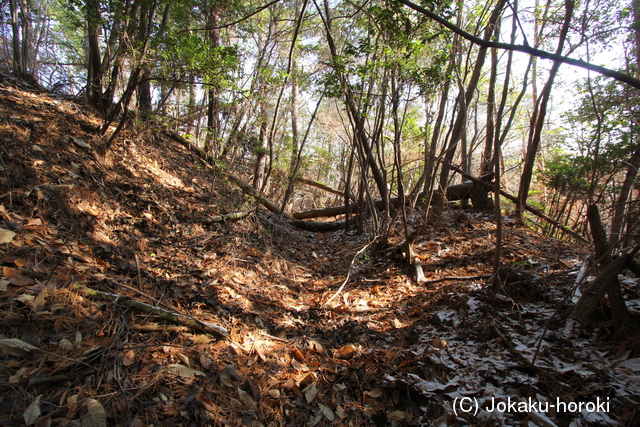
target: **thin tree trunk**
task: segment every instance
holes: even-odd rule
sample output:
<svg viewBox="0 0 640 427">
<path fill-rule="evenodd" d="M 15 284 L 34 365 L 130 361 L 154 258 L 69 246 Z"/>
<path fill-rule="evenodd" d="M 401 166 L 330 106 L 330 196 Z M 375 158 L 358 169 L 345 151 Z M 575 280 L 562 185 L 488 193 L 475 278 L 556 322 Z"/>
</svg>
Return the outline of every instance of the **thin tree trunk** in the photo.
<svg viewBox="0 0 640 427">
<path fill-rule="evenodd" d="M 297 167 L 299 155 L 299 137 L 298 124 L 299 120 L 298 105 L 298 97 L 299 93 L 298 82 L 298 67 L 296 58 L 293 56 L 291 64 L 291 140 L 292 138 L 291 155 L 289 165 L 289 173 L 292 178 Z"/>
<path fill-rule="evenodd" d="M 20 28 L 18 20 L 18 12 L 16 0 L 10 0 L 10 10 L 12 33 L 12 56 L 14 72 L 18 75 L 24 75 L 24 67 L 22 61 L 21 47 L 20 38 Z"/>
<path fill-rule="evenodd" d="M 628 164 L 627 171 L 616 202 L 611 227 L 611 231 L 609 243 L 611 245 L 617 244 L 620 238 L 622 230 L 626 221 L 628 222 L 628 215 L 624 215 L 627 210 L 627 202 L 631 193 L 640 165 L 640 142 L 639 142 Z"/>
<path fill-rule="evenodd" d="M 103 82 L 103 75 L 100 46 L 99 44 L 100 24 L 100 13 L 98 0 L 89 0 L 86 5 L 87 34 L 89 51 L 88 60 L 87 93 L 87 97 L 92 106 L 99 111 L 104 111 L 104 105 L 102 96 Z"/>
<path fill-rule="evenodd" d="M 459 112 L 452 130 L 449 144 L 444 156 L 439 183 L 440 188 L 445 189 L 448 184 L 450 168 L 457 148 L 458 143 L 462 137 L 462 132 L 464 131 L 467 117 L 467 108 L 474 96 L 486 57 L 487 51 L 486 47 L 481 47 L 478 52 L 474 69 L 464 95 L 459 98 Z M 498 20 L 506 0 L 499 0 L 490 16 L 488 24 L 484 32 L 484 40 L 489 41 L 493 34 L 497 20 Z M 441 200 L 438 207 L 441 208 L 445 200 Z"/>
<path fill-rule="evenodd" d="M 547 81 L 542 91 L 538 113 L 534 115 L 530 137 L 526 152 L 522 175 L 521 176 L 518 197 L 518 201 L 516 207 L 516 217 L 518 221 L 523 222 L 523 214 L 527 200 L 533 174 L 533 170 L 538 149 L 542 137 L 542 133 L 545 122 L 547 107 L 555 77 L 561 64 L 559 61 L 554 61 Z M 561 32 L 556 53 L 561 55 L 567 36 L 570 22 L 573 14 L 574 4 L 574 0 L 565 0 L 565 20 Z"/>
</svg>

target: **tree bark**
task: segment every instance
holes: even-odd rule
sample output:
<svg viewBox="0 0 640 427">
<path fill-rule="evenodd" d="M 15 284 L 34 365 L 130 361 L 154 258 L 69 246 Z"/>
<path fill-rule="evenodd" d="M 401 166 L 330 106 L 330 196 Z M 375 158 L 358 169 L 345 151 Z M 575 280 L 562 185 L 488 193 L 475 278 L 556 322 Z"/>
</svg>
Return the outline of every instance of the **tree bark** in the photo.
<svg viewBox="0 0 640 427">
<path fill-rule="evenodd" d="M 98 0 L 89 0 L 86 5 L 86 13 L 88 44 L 88 64 L 87 87 L 87 97 L 91 105 L 99 111 L 104 112 L 103 92 L 103 75 L 100 46 L 99 42 L 100 26 L 100 17 L 99 4 Z"/>
</svg>

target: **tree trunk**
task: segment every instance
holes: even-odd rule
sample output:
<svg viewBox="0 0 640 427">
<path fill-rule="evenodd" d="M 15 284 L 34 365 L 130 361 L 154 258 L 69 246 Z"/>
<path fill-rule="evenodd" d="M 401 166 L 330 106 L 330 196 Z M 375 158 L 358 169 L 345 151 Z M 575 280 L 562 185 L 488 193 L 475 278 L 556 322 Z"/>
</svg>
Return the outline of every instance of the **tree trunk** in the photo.
<svg viewBox="0 0 640 427">
<path fill-rule="evenodd" d="M 486 57 L 487 51 L 486 47 L 481 47 L 478 52 L 474 69 L 468 85 L 463 95 L 459 96 L 459 112 L 452 130 L 450 141 L 444 156 L 439 183 L 441 188 L 446 188 L 448 184 L 450 168 L 457 148 L 458 143 L 461 139 L 465 127 L 467 116 L 467 108 L 474 96 Z M 492 37 L 495 26 L 506 0 L 499 0 L 490 16 L 489 21 L 484 33 L 484 40 L 489 41 Z"/>
<path fill-rule="evenodd" d="M 99 42 L 100 26 L 100 19 L 99 4 L 97 0 L 89 0 L 86 5 L 86 11 L 88 46 L 88 64 L 87 87 L 87 97 L 91 105 L 100 112 L 104 112 L 103 93 L 103 75 L 100 46 Z"/>
<path fill-rule="evenodd" d="M 640 166 L 640 142 L 639 142 L 629 162 L 624 180 L 617 199 L 611 226 L 611 232 L 609 242 L 609 246 L 617 245 L 621 235 L 621 231 L 624 227 L 625 219 L 628 224 L 628 219 L 625 213 L 628 209 L 627 203 Z"/>
<path fill-rule="evenodd" d="M 298 160 L 299 142 L 299 136 L 298 125 L 299 121 L 298 102 L 299 91 L 298 84 L 298 67 L 296 58 L 293 55 L 291 63 L 291 138 L 292 142 L 290 151 L 289 172 L 290 177 L 294 177 L 294 172 Z"/>
<path fill-rule="evenodd" d="M 596 259 L 606 268 L 602 273 L 602 285 L 598 281 L 598 286 L 603 286 L 601 289 L 592 283 L 587 289 L 582 297 L 586 300 L 581 304 L 582 298 L 578 302 L 573 310 L 592 310 L 596 302 L 590 300 L 591 298 L 602 297 L 601 291 L 606 291 L 609 297 L 609 302 L 611 307 L 614 324 L 618 330 L 631 323 L 631 319 L 624 301 L 618 278 L 618 274 L 622 268 L 626 265 L 626 255 L 620 258 L 625 260 L 621 267 L 617 267 L 613 268 L 604 275 L 608 267 L 614 264 L 607 241 L 606 234 L 601 219 L 597 205 L 590 205 L 588 209 L 588 218 L 596 251 Z M 582 322 L 590 317 L 590 313 L 580 313 L 579 318 L 573 317 Z"/>
<path fill-rule="evenodd" d="M 362 154 L 367 166 L 371 172 L 382 200 L 388 200 L 388 190 L 385 177 L 376 160 L 370 138 L 365 128 L 365 119 L 355 102 L 353 94 L 343 73 L 338 72 L 340 78 L 347 111 L 350 116 L 354 135 L 354 139 L 358 149 L 361 150 Z M 324 1 L 324 16 L 322 16 L 324 22 L 326 35 L 332 58 L 338 62 L 340 57 L 332 35 L 331 22 L 329 14 L 329 9 L 328 0 Z"/>
<path fill-rule="evenodd" d="M 518 197 L 518 201 L 516 207 L 516 217 L 518 221 L 523 222 L 523 214 L 527 200 L 533 174 L 533 170 L 538 149 L 541 139 L 546 116 L 547 107 L 555 77 L 561 64 L 559 61 L 555 61 L 552 66 L 548 79 L 542 91 L 538 112 L 532 118 L 532 131 L 531 131 L 524 162 L 523 171 L 521 176 Z M 567 36 L 570 22 L 573 14 L 574 4 L 574 0 L 565 0 L 565 18 L 556 53 L 561 55 Z"/>
<path fill-rule="evenodd" d="M 142 60 L 140 64 L 141 71 L 136 90 L 137 94 L 138 112 L 144 116 L 148 114 L 152 111 L 151 82 L 150 78 L 151 74 L 146 64 Z M 146 45 L 148 42 L 150 30 L 155 13 L 155 4 L 150 10 L 146 3 L 143 2 L 140 9 L 139 24 L 139 29 L 137 35 L 138 42 L 142 45 Z"/>
<path fill-rule="evenodd" d="M 22 61 L 21 47 L 20 38 L 20 27 L 18 21 L 18 12 L 16 0 L 10 0 L 10 10 L 12 33 L 12 54 L 13 66 L 14 72 L 18 75 L 24 75 L 24 67 Z"/>
</svg>

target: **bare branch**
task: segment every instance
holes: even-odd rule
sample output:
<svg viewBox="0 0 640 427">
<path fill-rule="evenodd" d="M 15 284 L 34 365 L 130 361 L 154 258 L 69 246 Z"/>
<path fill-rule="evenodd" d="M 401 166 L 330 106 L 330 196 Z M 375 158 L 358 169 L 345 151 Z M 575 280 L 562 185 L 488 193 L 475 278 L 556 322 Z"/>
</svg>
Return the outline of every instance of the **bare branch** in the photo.
<svg viewBox="0 0 640 427">
<path fill-rule="evenodd" d="M 495 48 L 522 52 L 534 56 L 564 63 L 593 71 L 612 78 L 618 81 L 626 83 L 636 88 L 640 89 L 640 79 L 635 78 L 626 74 L 580 60 L 571 58 L 561 55 L 548 52 L 525 45 L 521 45 L 484 40 L 467 32 L 434 13 L 408 0 L 398 0 L 399 2 L 416 11 L 423 14 L 475 44 L 479 45 L 483 48 Z"/>
</svg>

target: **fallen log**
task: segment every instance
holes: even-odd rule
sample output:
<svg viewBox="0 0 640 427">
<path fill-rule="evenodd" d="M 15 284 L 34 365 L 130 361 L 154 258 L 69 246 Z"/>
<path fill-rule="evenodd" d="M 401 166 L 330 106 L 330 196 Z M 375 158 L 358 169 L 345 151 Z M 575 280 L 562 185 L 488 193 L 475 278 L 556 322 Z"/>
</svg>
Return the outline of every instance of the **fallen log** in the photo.
<svg viewBox="0 0 640 427">
<path fill-rule="evenodd" d="M 294 220 L 289 222 L 296 227 L 304 230 L 313 231 L 334 231 L 346 226 L 346 222 L 345 220 L 330 222 L 318 222 L 310 221 Z"/>
<path fill-rule="evenodd" d="M 303 183 L 307 185 L 315 187 L 336 195 L 340 196 L 344 198 L 344 193 L 340 191 L 334 189 L 324 184 L 320 183 L 310 180 L 299 177 L 296 177 L 295 181 Z"/>
<path fill-rule="evenodd" d="M 347 212 L 346 208 L 343 204 L 338 206 L 332 206 L 324 208 L 319 208 L 297 213 L 293 213 L 292 216 L 296 219 L 307 219 L 338 216 L 346 214 Z M 390 200 L 391 205 L 397 209 L 400 205 L 400 198 L 396 197 L 392 197 Z M 373 202 L 377 209 L 383 209 L 384 205 L 382 199 L 377 199 Z"/>
<path fill-rule="evenodd" d="M 482 187 L 470 180 L 462 183 L 449 186 L 446 191 L 446 197 L 448 201 L 456 201 L 471 198 L 474 208 L 481 210 L 487 210 L 487 191 Z M 291 214 L 295 219 L 307 219 L 329 217 L 343 215 L 347 213 L 346 207 L 343 205 L 320 208 Z M 400 197 L 390 197 L 390 204 L 396 209 L 400 207 Z M 384 205 L 382 199 L 376 199 L 374 203 L 377 209 L 383 209 Z M 418 197 L 418 201 L 425 195 L 421 193 Z M 410 199 L 407 196 L 406 200 Z"/>
<path fill-rule="evenodd" d="M 528 205 L 525 205 L 525 209 L 554 226 L 571 235 L 584 243 L 589 243 L 583 236 L 567 227 L 560 224 L 540 211 Z M 449 168 L 467 179 L 482 185 L 489 191 L 495 192 L 493 184 L 485 182 L 468 174 L 453 165 Z M 501 195 L 515 203 L 517 203 L 517 198 L 509 194 L 502 190 L 500 190 L 500 195 Z"/>
</svg>

